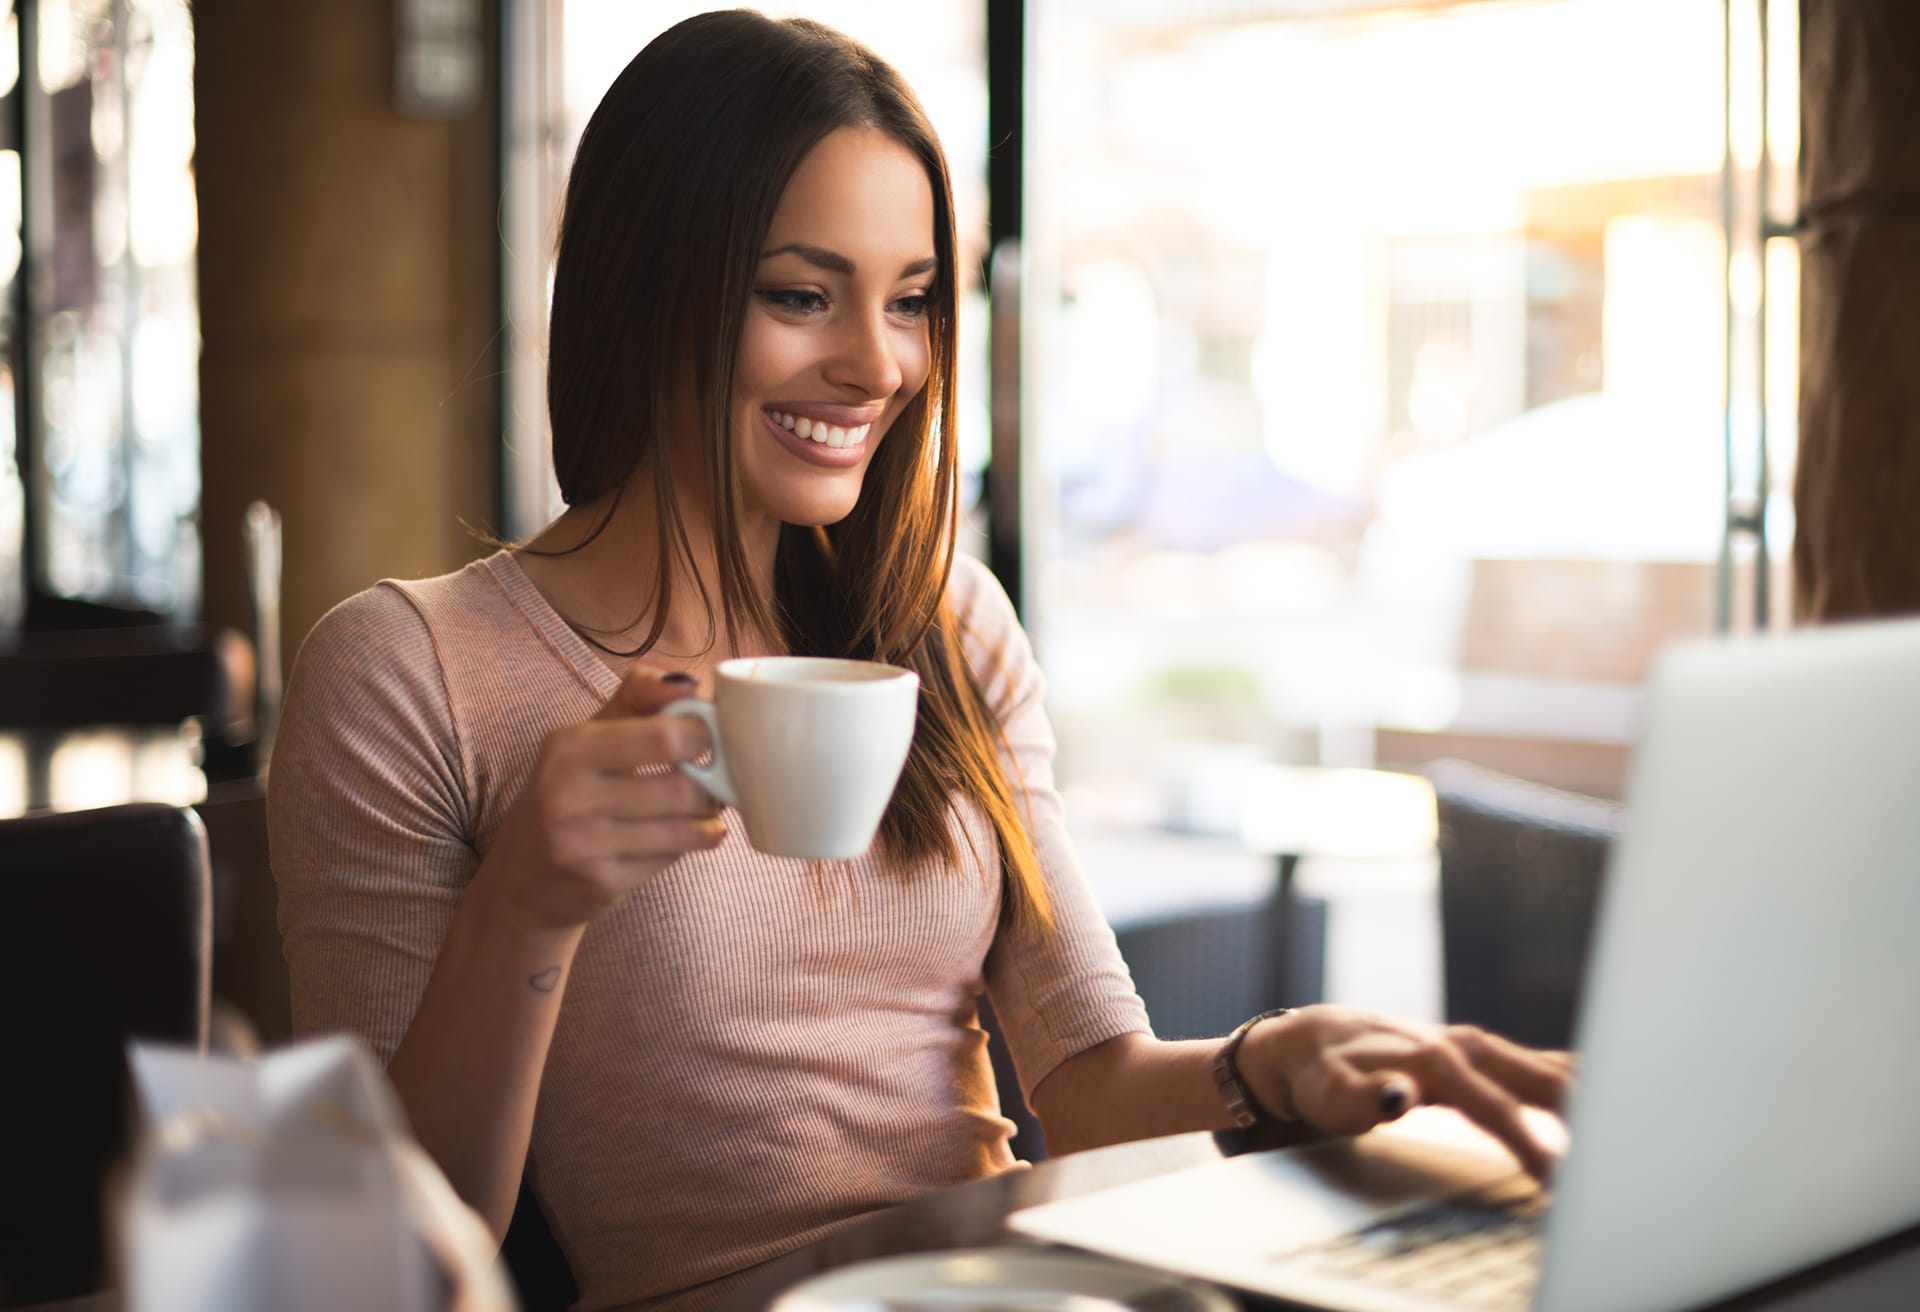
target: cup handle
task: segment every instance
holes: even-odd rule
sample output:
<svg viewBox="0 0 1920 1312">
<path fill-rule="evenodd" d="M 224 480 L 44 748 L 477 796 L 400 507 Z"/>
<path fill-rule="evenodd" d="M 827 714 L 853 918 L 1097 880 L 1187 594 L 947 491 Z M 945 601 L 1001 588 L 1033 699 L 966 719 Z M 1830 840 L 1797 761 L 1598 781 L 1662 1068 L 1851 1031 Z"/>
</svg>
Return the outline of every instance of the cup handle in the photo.
<svg viewBox="0 0 1920 1312">
<path fill-rule="evenodd" d="M 691 762 L 678 763 L 677 768 L 692 778 L 706 791 L 723 804 L 738 807 L 739 801 L 722 756 L 720 734 L 714 706 L 711 702 L 697 698 L 685 698 L 669 703 L 658 714 L 687 716 L 701 720 L 707 727 L 712 744 L 713 758 L 711 766 L 701 766 Z"/>
</svg>

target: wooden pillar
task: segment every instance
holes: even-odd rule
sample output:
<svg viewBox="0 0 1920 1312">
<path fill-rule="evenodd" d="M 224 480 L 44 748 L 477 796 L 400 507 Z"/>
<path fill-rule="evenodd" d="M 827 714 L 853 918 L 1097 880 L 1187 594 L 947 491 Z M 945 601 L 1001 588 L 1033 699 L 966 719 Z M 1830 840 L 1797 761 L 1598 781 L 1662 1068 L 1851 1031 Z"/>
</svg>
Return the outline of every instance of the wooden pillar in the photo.
<svg viewBox="0 0 1920 1312">
<path fill-rule="evenodd" d="M 207 620 L 245 629 L 250 623 L 241 546 L 244 508 L 258 497 L 278 508 L 284 523 L 283 628 L 286 663 L 314 621 L 336 602 L 379 579 L 445 572 L 486 551 L 462 523 L 495 528 L 498 474 L 496 76 L 477 108 L 447 122 L 404 118 L 394 109 L 394 0 L 197 0 L 195 78 L 202 330 L 203 516 Z"/>
<path fill-rule="evenodd" d="M 1812 622 L 1920 611 L 1920 74 L 1920 5 L 1910 0 L 1802 0 L 1802 242 L 1800 448 L 1796 483 L 1795 618 Z"/>
</svg>

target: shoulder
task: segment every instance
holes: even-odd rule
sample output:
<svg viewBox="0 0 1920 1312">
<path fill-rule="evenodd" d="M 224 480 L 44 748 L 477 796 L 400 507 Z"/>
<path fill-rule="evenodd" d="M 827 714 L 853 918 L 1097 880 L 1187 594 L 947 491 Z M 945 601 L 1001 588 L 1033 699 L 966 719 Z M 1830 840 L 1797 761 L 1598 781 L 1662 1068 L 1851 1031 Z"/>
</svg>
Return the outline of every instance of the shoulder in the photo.
<svg viewBox="0 0 1920 1312">
<path fill-rule="evenodd" d="M 385 580 L 337 604 L 321 618 L 301 644 L 289 681 L 289 699 L 343 710 L 368 704 L 428 703 L 442 719 L 447 686 L 442 650 L 466 644 L 476 623 L 497 626 L 501 594 L 485 559 L 448 575 L 418 580 Z"/>
<path fill-rule="evenodd" d="M 964 554 L 956 556 L 948 584 L 948 598 L 955 631 L 953 635 L 989 702 L 1003 718 L 1020 705 L 1038 699 L 1044 688 L 1027 635 L 1001 582 L 981 560 Z"/>
<path fill-rule="evenodd" d="M 952 611 L 969 651 L 978 646 L 998 648 L 1014 637 L 1023 636 L 1017 615 L 1003 585 L 984 562 L 970 555 L 956 554 L 948 584 L 948 596 Z"/>
<path fill-rule="evenodd" d="M 383 592 L 403 600 L 432 632 L 477 625 L 495 626 L 519 614 L 502 576 L 515 568 L 507 563 L 510 554 L 503 550 L 473 562 L 457 571 L 434 577 L 411 580 L 387 579 L 369 592 Z"/>
<path fill-rule="evenodd" d="M 338 603 L 322 617 L 303 641 L 290 673 L 275 741 L 269 788 L 270 823 L 280 835 L 341 823 L 343 815 L 374 811 L 392 818 L 413 813 L 422 832 L 432 823 L 451 835 L 464 832 L 468 783 L 473 776 L 462 715 L 457 713 L 444 654 L 461 646 L 440 621 L 458 591 L 472 586 L 469 567 L 457 574 L 419 581 L 383 581 Z"/>
<path fill-rule="evenodd" d="M 447 627 L 493 611 L 501 595 L 486 561 L 480 561 L 448 575 L 416 580 L 384 580 L 336 605 L 322 617 L 302 643 L 295 667 L 313 675 L 323 668 L 351 673 L 394 672 L 434 664 L 436 644 Z"/>
<path fill-rule="evenodd" d="M 337 604 L 320 619 L 301 644 L 294 666 L 296 683 L 350 679 L 415 663 L 408 657 L 431 661 L 433 649 L 431 634 L 423 615 L 410 598 L 391 583 L 382 582 Z"/>
<path fill-rule="evenodd" d="M 451 714 L 433 633 L 412 601 L 395 587 L 382 582 L 338 604 L 317 623 L 302 644 L 289 675 L 275 747 L 272 776 L 279 785 L 304 779 L 311 785 L 343 772 L 342 757 L 370 750 L 384 759 L 413 754 L 425 744 L 451 737 Z"/>
</svg>

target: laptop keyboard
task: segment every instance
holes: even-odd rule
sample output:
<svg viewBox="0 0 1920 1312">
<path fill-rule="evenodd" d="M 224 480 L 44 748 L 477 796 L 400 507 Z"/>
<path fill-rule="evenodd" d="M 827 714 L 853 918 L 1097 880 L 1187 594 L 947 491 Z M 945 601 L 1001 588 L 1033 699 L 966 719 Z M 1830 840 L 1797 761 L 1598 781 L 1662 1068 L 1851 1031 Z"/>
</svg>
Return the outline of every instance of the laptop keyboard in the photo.
<svg viewBox="0 0 1920 1312">
<path fill-rule="evenodd" d="M 1457 1202 L 1432 1204 L 1340 1238 L 1304 1255 L 1317 1273 L 1388 1287 L 1414 1296 L 1464 1308 L 1503 1312 L 1527 1308 L 1540 1272 L 1541 1228 L 1547 1206 L 1545 1196 L 1536 1194 L 1507 1204 Z"/>
</svg>

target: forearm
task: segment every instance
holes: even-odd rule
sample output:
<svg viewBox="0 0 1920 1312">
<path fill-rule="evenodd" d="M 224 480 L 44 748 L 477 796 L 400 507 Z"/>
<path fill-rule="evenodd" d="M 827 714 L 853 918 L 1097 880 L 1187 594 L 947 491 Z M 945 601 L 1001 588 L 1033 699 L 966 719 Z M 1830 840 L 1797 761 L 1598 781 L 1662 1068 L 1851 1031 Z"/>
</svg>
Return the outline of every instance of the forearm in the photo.
<svg viewBox="0 0 1920 1312">
<path fill-rule="evenodd" d="M 458 1193 L 487 1221 L 497 1238 L 504 1235 L 515 1205 L 542 1073 L 581 930 L 538 928 L 516 914 L 483 865 L 458 909 L 416 1014 L 390 1065 L 389 1074 L 421 1143 L 439 1164 Z"/>
<path fill-rule="evenodd" d="M 1212 1076 L 1212 1062 L 1223 1040 L 1162 1041 L 1145 1034 L 1122 1035 L 1072 1058 L 1046 1077 L 1034 1092 L 1034 1109 L 1041 1121 L 1049 1153 L 1055 1155 L 1115 1143 L 1187 1131 L 1225 1129 L 1231 1123 Z"/>
<path fill-rule="evenodd" d="M 1297 1120 L 1299 1134 L 1361 1134 L 1423 1102 L 1453 1106 L 1507 1145 L 1527 1170 L 1543 1180 L 1551 1172 L 1555 1151 L 1538 1140 L 1521 1113 L 1525 1104 L 1558 1111 L 1572 1084 L 1572 1059 L 1566 1054 L 1530 1050 L 1472 1027 L 1420 1024 L 1345 1007 L 1319 1004 L 1260 1019 L 1246 1030 L 1234 1063 L 1244 1089 L 1259 1107 Z M 1227 1128 L 1230 1118 L 1213 1077 L 1212 1066 L 1225 1040 L 1164 1043 L 1140 1033 L 1109 1041 L 1071 1059 L 1042 1081 L 1033 1098 L 1051 1151 L 1064 1152 L 1186 1130 Z"/>
</svg>

